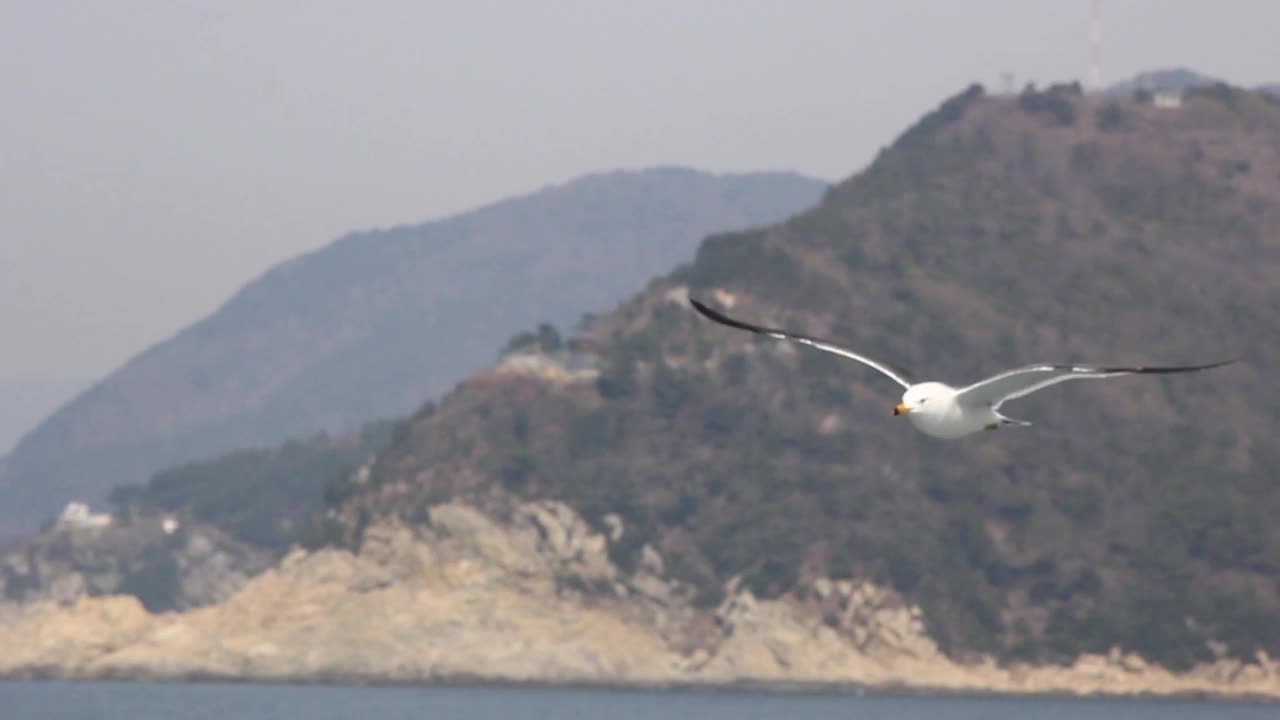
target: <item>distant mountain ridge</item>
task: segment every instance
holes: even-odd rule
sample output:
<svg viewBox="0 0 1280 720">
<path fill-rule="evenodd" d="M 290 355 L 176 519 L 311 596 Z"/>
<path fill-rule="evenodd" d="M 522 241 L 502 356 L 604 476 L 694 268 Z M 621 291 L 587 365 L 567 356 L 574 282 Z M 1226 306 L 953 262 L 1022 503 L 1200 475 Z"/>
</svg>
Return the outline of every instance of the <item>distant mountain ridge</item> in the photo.
<svg viewBox="0 0 1280 720">
<path fill-rule="evenodd" d="M 642 286 L 645 281 L 691 256 L 698 241 L 707 234 L 778 221 L 815 203 L 827 186 L 825 182 L 785 172 L 716 175 L 684 168 L 666 167 L 591 175 L 434 222 L 351 234 L 324 248 L 283 263 L 247 285 L 213 314 L 140 354 L 69 403 L 21 439 L 8 459 L 6 501 L 0 504 L 0 536 L 33 528 L 73 497 L 99 501 L 115 485 L 145 481 L 151 473 L 174 464 L 237 448 L 269 445 L 293 436 L 353 427 L 366 420 L 402 415 L 493 359 L 505 339 L 544 320 L 565 327 L 587 311 L 605 310 Z"/>
<path fill-rule="evenodd" d="M 88 380 L 63 378 L 40 378 L 20 379 L 0 379 L 0 457 L 7 453 L 25 432 L 67 400 L 89 385 Z"/>
</svg>

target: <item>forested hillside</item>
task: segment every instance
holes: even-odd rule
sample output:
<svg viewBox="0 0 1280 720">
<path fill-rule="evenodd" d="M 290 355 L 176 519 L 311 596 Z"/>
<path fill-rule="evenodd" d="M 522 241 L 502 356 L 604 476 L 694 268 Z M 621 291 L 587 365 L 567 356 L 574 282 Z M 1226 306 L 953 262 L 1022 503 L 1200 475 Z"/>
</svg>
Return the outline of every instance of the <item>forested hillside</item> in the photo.
<svg viewBox="0 0 1280 720">
<path fill-rule="evenodd" d="M 586 330 L 599 346 L 600 375 L 497 372 L 476 376 L 405 423 L 367 476 L 350 476 L 329 491 L 343 520 L 323 528 L 331 542 L 359 543 L 363 527 L 393 515 L 420 523 L 429 504 L 459 497 L 499 511 L 517 498 L 561 498 L 603 529 L 615 513 L 627 527 L 609 553 L 626 568 L 646 542 L 657 547 L 688 595 L 707 607 L 738 577 L 761 596 L 806 596 L 815 577 L 870 578 L 890 584 L 924 607 L 929 630 L 948 653 L 1055 661 L 1120 645 L 1176 669 L 1216 655 L 1280 654 L 1280 447 L 1280 397 L 1268 379 L 1280 366 L 1280 104 L 1264 95 L 1217 85 L 1191 91 L 1180 108 L 1161 108 L 1134 97 L 1084 97 L 1074 85 L 991 98 L 976 86 L 948 100 L 906 131 L 865 170 L 836 185 L 816 208 L 774 226 L 706 238 L 693 261 L 657 281 Z M 962 382 L 1032 361 L 1201 362 L 1239 355 L 1244 362 L 1205 374 L 1062 385 L 1005 406 L 1008 413 L 1036 424 L 949 442 L 929 439 L 890 415 L 901 389 L 875 372 L 836 357 L 715 326 L 688 309 L 689 294 L 751 320 L 827 337 L 940 381 Z"/>
</svg>

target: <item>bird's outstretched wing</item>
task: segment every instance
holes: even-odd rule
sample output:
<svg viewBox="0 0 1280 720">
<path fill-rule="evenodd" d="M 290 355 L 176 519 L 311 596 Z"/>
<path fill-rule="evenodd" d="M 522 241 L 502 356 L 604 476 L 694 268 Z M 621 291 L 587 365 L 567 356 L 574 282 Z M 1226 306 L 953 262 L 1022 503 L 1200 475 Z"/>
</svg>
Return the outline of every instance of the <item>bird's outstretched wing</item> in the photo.
<svg viewBox="0 0 1280 720">
<path fill-rule="evenodd" d="M 1057 364 L 1044 364 L 1032 365 L 1003 372 L 961 389 L 957 392 L 956 401 L 966 406 L 998 408 L 1005 401 L 1021 397 L 1061 382 L 1080 379 L 1098 379 L 1137 374 L 1165 374 L 1195 372 L 1221 367 L 1238 361 L 1232 359 L 1199 365 L 1155 367 L 1149 366 L 1096 366 Z"/>
<path fill-rule="evenodd" d="M 910 387 L 912 383 L 905 372 L 886 364 L 833 344 L 828 341 L 779 329 L 759 326 L 731 318 L 708 307 L 696 299 L 690 298 L 690 303 L 702 315 L 720 324 L 782 340 L 790 340 L 860 362 L 883 373 L 905 388 Z"/>
</svg>

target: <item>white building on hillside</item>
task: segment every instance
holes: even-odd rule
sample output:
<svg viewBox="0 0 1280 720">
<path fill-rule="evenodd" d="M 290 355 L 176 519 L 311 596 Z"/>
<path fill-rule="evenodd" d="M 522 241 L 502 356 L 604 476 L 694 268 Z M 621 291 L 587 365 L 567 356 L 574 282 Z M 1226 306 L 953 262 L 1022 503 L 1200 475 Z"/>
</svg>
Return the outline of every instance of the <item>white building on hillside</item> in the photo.
<svg viewBox="0 0 1280 720">
<path fill-rule="evenodd" d="M 58 518 L 57 525 L 58 529 L 94 529 L 108 527 L 112 520 L 110 514 L 104 513 L 92 513 L 88 505 L 82 502 L 75 501 L 68 503 Z"/>
</svg>

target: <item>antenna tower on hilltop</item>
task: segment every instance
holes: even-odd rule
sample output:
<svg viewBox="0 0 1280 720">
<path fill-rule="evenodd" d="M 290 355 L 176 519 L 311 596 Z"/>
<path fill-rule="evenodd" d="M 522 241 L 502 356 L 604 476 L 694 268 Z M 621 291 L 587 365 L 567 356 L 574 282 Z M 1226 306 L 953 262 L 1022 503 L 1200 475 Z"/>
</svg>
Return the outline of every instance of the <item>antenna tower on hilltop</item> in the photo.
<svg viewBox="0 0 1280 720">
<path fill-rule="evenodd" d="M 1099 5 L 1099 0 L 1092 0 L 1091 35 L 1091 87 L 1094 92 L 1101 92 L 1101 30 L 1101 23 Z"/>
</svg>

